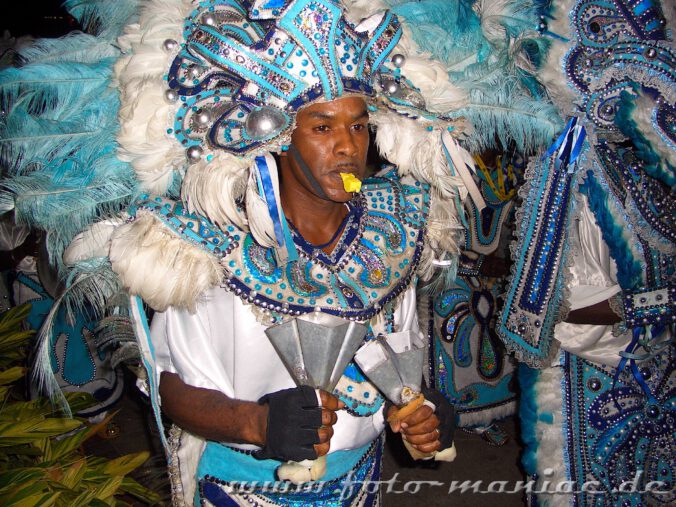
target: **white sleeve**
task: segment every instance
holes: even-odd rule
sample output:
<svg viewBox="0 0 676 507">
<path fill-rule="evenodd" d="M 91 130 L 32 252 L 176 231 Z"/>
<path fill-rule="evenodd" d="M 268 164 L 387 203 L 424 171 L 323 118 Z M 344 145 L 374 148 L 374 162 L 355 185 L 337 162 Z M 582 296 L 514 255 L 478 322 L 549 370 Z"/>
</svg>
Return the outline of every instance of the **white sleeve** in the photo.
<svg viewBox="0 0 676 507">
<path fill-rule="evenodd" d="M 191 386 L 218 390 L 230 397 L 234 396 L 233 378 L 234 342 L 233 316 L 234 306 L 234 295 L 220 288 L 208 292 L 204 301 L 198 304 L 195 314 L 186 310 L 171 308 L 154 316 L 151 327 L 151 337 L 155 352 L 155 372 L 158 381 L 162 370 L 178 374 L 183 381 Z"/>
<path fill-rule="evenodd" d="M 601 232 L 583 196 L 580 217 L 575 230 L 578 248 L 573 259 L 567 284 L 570 308 L 572 310 L 588 307 L 606 300 L 618 293 L 621 289 L 616 279 L 617 268 L 614 261 L 610 256 L 608 248 L 602 238 Z M 564 350 L 599 364 L 616 365 L 620 359 L 619 352 L 627 346 L 630 339 L 629 335 L 613 336 L 611 325 L 592 325 L 561 322 L 555 326 L 555 336 Z"/>
<path fill-rule="evenodd" d="M 610 256 L 608 247 L 602 238 L 602 234 L 591 213 L 583 196 L 583 204 L 579 219 L 576 224 L 576 232 L 578 237 L 579 251 L 577 251 L 572 263 L 568 285 L 570 296 L 569 302 L 571 310 L 588 307 L 608 299 L 621 290 L 616 278 L 617 269 L 614 261 Z"/>
</svg>

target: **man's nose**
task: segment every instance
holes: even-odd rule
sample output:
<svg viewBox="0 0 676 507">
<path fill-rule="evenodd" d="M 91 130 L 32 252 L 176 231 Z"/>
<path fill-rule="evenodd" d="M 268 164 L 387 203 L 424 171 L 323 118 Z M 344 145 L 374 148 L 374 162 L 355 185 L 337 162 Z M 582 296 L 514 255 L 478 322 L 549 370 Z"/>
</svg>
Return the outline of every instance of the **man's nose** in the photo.
<svg viewBox="0 0 676 507">
<path fill-rule="evenodd" d="M 352 157 L 356 155 L 358 150 L 358 147 L 352 131 L 349 127 L 344 129 L 339 129 L 336 133 L 337 138 L 336 139 L 335 149 L 336 153 L 345 156 Z"/>
</svg>

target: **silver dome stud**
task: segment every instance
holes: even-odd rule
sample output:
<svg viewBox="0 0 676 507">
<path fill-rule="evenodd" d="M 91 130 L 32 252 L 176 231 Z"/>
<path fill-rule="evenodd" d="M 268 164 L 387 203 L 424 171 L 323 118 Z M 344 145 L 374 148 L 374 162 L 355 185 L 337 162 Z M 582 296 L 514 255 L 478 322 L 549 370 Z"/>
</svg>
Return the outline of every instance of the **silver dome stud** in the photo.
<svg viewBox="0 0 676 507">
<path fill-rule="evenodd" d="M 165 51 L 170 52 L 174 51 L 178 46 L 178 42 L 176 40 L 172 39 L 166 39 L 163 43 L 163 47 Z"/>
<path fill-rule="evenodd" d="M 177 101 L 179 97 L 179 95 L 177 91 L 172 89 L 166 89 L 164 93 L 165 100 L 170 103 L 173 103 Z"/>
<path fill-rule="evenodd" d="M 186 153 L 187 158 L 190 163 L 194 163 L 200 160 L 203 154 L 203 150 L 201 146 L 196 145 L 191 147 L 187 148 Z"/>
<path fill-rule="evenodd" d="M 274 108 L 266 106 L 255 109 L 249 113 L 244 123 L 244 125 L 247 135 L 254 140 L 263 140 L 275 135 L 283 130 L 287 126 L 288 122 L 286 118 L 282 112 Z"/>
</svg>

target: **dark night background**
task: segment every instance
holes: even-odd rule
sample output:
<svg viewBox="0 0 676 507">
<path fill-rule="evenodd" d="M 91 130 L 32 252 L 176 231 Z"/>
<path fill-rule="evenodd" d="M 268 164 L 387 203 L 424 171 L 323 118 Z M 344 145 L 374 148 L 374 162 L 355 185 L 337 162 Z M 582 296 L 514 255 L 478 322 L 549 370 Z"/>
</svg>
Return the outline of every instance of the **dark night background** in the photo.
<svg viewBox="0 0 676 507">
<path fill-rule="evenodd" d="M 12 38 L 27 35 L 35 37 L 57 37 L 78 28 L 77 22 L 71 17 L 66 12 L 61 6 L 63 0 L 21 0 L 13 3 L 11 9 L 7 9 L 0 20 L 0 37 L 8 30 Z"/>
</svg>

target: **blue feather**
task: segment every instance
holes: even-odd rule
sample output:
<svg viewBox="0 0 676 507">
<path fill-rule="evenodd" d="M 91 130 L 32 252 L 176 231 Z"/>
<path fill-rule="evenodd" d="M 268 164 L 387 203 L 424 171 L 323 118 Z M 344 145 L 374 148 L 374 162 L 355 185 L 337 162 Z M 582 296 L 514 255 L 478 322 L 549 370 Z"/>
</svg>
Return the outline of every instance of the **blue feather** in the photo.
<svg viewBox="0 0 676 507">
<path fill-rule="evenodd" d="M 66 289 L 54 302 L 37 335 L 36 342 L 36 351 L 32 371 L 32 379 L 38 389 L 51 399 L 63 410 L 66 415 L 71 416 L 71 410 L 53 374 L 51 361 L 50 346 L 54 320 L 60 309 L 65 307 L 67 319 L 74 320 L 75 315 L 84 313 L 89 320 L 98 320 L 104 316 L 107 303 L 122 290 L 118 277 L 113 271 L 107 258 L 96 258 L 79 263 L 77 267 L 72 270 L 66 281 Z"/>
<path fill-rule="evenodd" d="M 517 373 L 521 395 L 519 409 L 519 417 L 521 425 L 521 438 L 524 444 L 524 449 L 521 457 L 521 461 L 527 476 L 531 476 L 537 472 L 537 452 L 539 439 L 536 430 L 536 422 L 538 418 L 536 384 L 540 373 L 539 370 L 529 368 L 525 363 L 519 363 Z"/>
<path fill-rule="evenodd" d="M 622 226 L 614 216 L 610 208 L 608 191 L 603 188 L 592 172 L 588 171 L 584 182 L 579 189 L 586 195 L 591 209 L 602 233 L 603 239 L 608 246 L 611 255 L 618 267 L 617 279 L 623 290 L 630 290 L 643 286 L 646 272 L 641 261 L 640 255 L 635 255 L 635 250 L 630 243 L 629 238 Z"/>
<path fill-rule="evenodd" d="M 625 91 L 621 93 L 617 112 L 615 118 L 615 123 L 619 130 L 632 141 L 634 148 L 634 154 L 645 163 L 642 168 L 652 177 L 672 188 L 676 185 L 676 174 L 673 167 L 666 160 L 662 161 L 660 157 L 654 150 L 651 144 L 641 132 L 632 117 L 632 113 L 636 106 L 634 102 L 635 96 Z"/>
<path fill-rule="evenodd" d="M 18 112 L 38 116 L 43 119 L 62 120 L 77 114 L 84 109 L 90 110 L 102 107 L 95 103 L 109 98 L 114 92 L 107 90 L 112 72 L 113 58 L 108 58 L 96 64 L 85 64 L 72 62 L 64 63 L 43 63 L 27 65 L 20 68 L 9 68 L 0 72 L 0 98 L 9 117 L 13 115 L 12 109 L 16 107 Z"/>
<path fill-rule="evenodd" d="M 90 63 L 96 63 L 106 58 L 120 56 L 120 50 L 109 41 L 100 39 L 90 34 L 78 32 L 73 32 L 57 39 L 37 39 L 31 44 L 21 48 L 18 52 L 21 61 L 33 64 L 44 63 L 63 63 L 67 62 Z"/>
<path fill-rule="evenodd" d="M 505 149 L 513 142 L 518 150 L 524 153 L 531 153 L 541 146 L 548 144 L 554 136 L 563 126 L 556 108 L 550 103 L 530 97 L 515 85 L 503 78 L 502 83 L 494 82 L 491 87 L 485 82 L 478 85 L 469 91 L 470 101 L 469 105 L 451 113 L 450 116 L 467 118 L 474 125 L 474 131 L 463 142 L 466 148 L 473 152 L 479 152 L 496 146 Z"/>
<path fill-rule="evenodd" d="M 109 85 L 114 58 L 107 58 L 98 63 L 48 63 L 28 64 L 20 69 L 7 69 L 0 73 L 0 96 L 7 109 L 7 115 L 0 124 L 0 159 L 11 177 L 3 182 L 4 191 L 0 195 L 4 209 L 9 208 L 8 200 L 13 198 L 17 221 L 48 232 L 47 245 L 53 263 L 61 269 L 62 252 L 74 236 L 100 217 L 118 213 L 136 194 L 137 183 L 130 165 L 116 158 L 119 102 L 118 92 Z"/>
<path fill-rule="evenodd" d="M 514 60 L 516 55 L 524 57 L 535 67 L 541 62 L 549 43 L 535 31 L 542 8 L 537 1 L 521 0 L 506 4 L 503 10 L 491 20 L 504 28 L 504 39 L 496 43 L 488 40 L 482 30 L 482 20 L 472 8 L 473 2 L 450 2 L 446 0 L 426 0 L 419 2 L 407 0 L 386 0 L 391 9 L 406 20 L 416 43 L 448 66 L 449 78 L 454 85 L 466 90 L 469 96 L 469 104 L 460 110 L 446 112 L 451 117 L 466 117 L 474 126 L 472 134 L 460 142 L 473 153 L 492 148 L 505 149 L 513 144 L 523 153 L 529 153 L 544 145 L 548 145 L 553 137 L 563 126 L 556 109 L 546 100 L 542 88 L 534 77 L 518 66 Z"/>
</svg>

